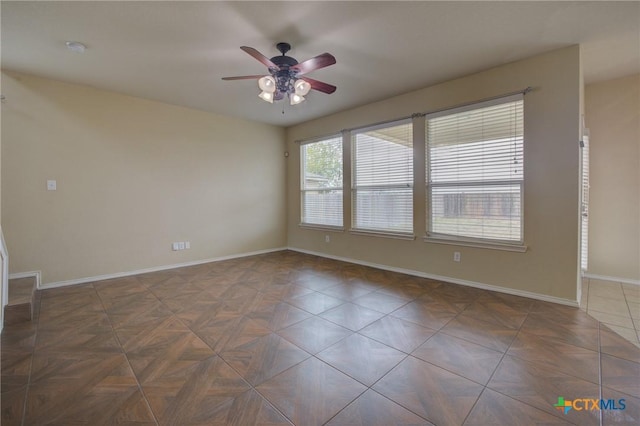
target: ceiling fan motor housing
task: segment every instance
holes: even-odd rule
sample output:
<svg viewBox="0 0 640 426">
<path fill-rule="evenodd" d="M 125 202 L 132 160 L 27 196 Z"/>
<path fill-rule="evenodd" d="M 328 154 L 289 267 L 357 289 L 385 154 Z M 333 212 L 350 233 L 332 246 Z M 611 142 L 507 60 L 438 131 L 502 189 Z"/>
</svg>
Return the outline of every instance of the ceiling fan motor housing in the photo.
<svg viewBox="0 0 640 426">
<path fill-rule="evenodd" d="M 294 70 L 290 70 L 290 67 L 298 64 L 298 62 L 295 58 L 285 55 L 291 48 L 290 44 L 281 42 L 276 45 L 276 47 L 283 55 L 271 57 L 271 61 L 280 69 L 270 68 L 270 72 L 276 81 L 277 90 L 278 94 L 290 93 L 294 92 L 293 83 L 297 76 L 298 72 Z"/>
<path fill-rule="evenodd" d="M 295 71 L 285 70 L 281 69 L 281 70 L 274 73 L 273 76 L 276 81 L 277 92 L 286 93 L 293 93 L 295 90 L 293 86 L 295 81 L 295 77 L 297 73 Z"/>
<path fill-rule="evenodd" d="M 288 56 L 283 55 L 281 56 L 276 56 L 271 58 L 271 61 L 276 65 L 281 68 L 284 67 L 290 67 L 299 64 L 297 60 L 293 58 Z"/>
</svg>

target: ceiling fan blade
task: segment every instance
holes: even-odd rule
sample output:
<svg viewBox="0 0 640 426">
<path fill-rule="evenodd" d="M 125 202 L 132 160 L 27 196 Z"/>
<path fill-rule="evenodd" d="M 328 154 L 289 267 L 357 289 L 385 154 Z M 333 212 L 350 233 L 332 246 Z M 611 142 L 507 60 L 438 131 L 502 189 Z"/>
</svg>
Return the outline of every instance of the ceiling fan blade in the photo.
<svg viewBox="0 0 640 426">
<path fill-rule="evenodd" d="M 334 56 L 328 53 L 324 53 L 322 54 L 302 62 L 296 65 L 291 66 L 290 69 L 298 71 L 298 75 L 302 75 L 318 69 L 326 67 L 335 64 L 336 60 Z"/>
<path fill-rule="evenodd" d="M 254 79 L 258 79 L 264 76 L 265 75 L 249 75 L 245 76 L 237 76 L 227 77 L 223 77 L 222 80 L 235 80 Z"/>
<path fill-rule="evenodd" d="M 256 59 L 269 68 L 274 68 L 277 70 L 281 69 L 268 58 L 255 49 L 251 47 L 245 46 L 241 46 L 240 48 L 247 53 Z"/>
<path fill-rule="evenodd" d="M 310 84 L 312 89 L 325 93 L 330 94 L 336 91 L 336 86 L 320 81 L 316 80 L 306 77 L 301 77 L 301 79 L 309 83 Z"/>
</svg>

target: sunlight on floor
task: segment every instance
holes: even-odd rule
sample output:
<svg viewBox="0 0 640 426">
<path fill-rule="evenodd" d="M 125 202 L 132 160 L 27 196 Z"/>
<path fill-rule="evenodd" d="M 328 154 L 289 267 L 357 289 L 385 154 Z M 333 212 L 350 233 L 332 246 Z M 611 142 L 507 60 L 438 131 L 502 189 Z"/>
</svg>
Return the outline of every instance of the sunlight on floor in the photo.
<svg viewBox="0 0 640 426">
<path fill-rule="evenodd" d="M 625 284 L 618 282 L 584 278 L 581 305 L 582 309 L 620 335 L 640 347 L 640 286 L 631 284 Z"/>
</svg>

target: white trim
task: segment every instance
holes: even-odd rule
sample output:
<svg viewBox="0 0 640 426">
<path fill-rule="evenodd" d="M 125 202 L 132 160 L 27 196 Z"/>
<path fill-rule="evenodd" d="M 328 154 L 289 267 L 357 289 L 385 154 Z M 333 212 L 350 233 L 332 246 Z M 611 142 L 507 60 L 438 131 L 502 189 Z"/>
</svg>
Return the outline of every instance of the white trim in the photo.
<svg viewBox="0 0 640 426">
<path fill-rule="evenodd" d="M 355 134 L 368 132 L 395 126 L 412 123 L 412 116 L 407 116 L 409 117 L 405 117 L 388 121 L 384 121 L 360 127 L 354 128 L 349 129 L 352 136 Z"/>
<path fill-rule="evenodd" d="M 379 230 L 373 230 L 356 228 L 352 228 L 348 232 L 354 235 L 372 236 L 389 238 L 405 240 L 415 240 L 415 234 L 411 233 L 406 233 L 394 232 Z"/>
<path fill-rule="evenodd" d="M 451 245 L 488 249 L 518 252 L 523 253 L 527 251 L 528 247 L 529 246 L 517 244 L 510 244 L 494 242 L 466 240 L 462 238 L 458 239 L 452 236 L 445 237 L 427 236 L 422 238 L 424 242 Z"/>
<path fill-rule="evenodd" d="M 336 138 L 342 138 L 342 131 L 335 133 L 330 134 L 332 135 L 320 136 L 314 137 L 309 139 L 299 140 L 293 141 L 301 146 L 312 143 L 320 142 L 323 141 Z"/>
<path fill-rule="evenodd" d="M 301 228 L 313 230 L 327 231 L 336 232 L 344 232 L 345 228 L 341 226 L 325 225 L 317 224 L 303 223 L 299 223 L 299 227 Z"/>
<path fill-rule="evenodd" d="M 338 256 L 292 247 L 288 247 L 288 250 L 351 263 L 404 274 L 467 286 L 477 288 L 503 293 L 534 299 L 578 308 L 580 303 L 576 300 L 572 300 L 536 293 L 526 291 L 491 285 L 483 283 L 426 273 L 418 271 L 395 267 Z"/>
<path fill-rule="evenodd" d="M 514 93 L 501 96 L 493 97 L 489 99 L 477 101 L 462 105 L 431 112 L 424 113 L 425 117 L 427 120 L 440 117 L 487 107 L 489 107 L 507 103 L 520 101 L 524 99 L 526 88 L 525 91 L 521 91 Z"/>
<path fill-rule="evenodd" d="M 8 253 L 4 239 L 1 227 L 0 228 L 0 258 L 1 266 L 0 289 L 2 296 L 2 306 L 0 306 L 0 333 L 3 329 L 4 321 L 4 308 L 8 303 L 8 281 L 9 277 L 8 270 L 9 266 L 8 257 Z"/>
<path fill-rule="evenodd" d="M 35 278 L 36 282 L 36 287 L 38 288 L 40 287 L 41 279 L 41 271 L 26 271 L 26 272 L 10 274 L 8 278 L 12 280 L 14 279 L 27 278 L 31 278 L 31 277 Z"/>
<path fill-rule="evenodd" d="M 640 285 L 640 280 L 636 280 L 627 278 L 608 276 L 594 274 L 588 273 L 583 273 L 582 275 L 584 278 L 595 279 L 606 281 L 611 281 L 628 284 L 636 285 Z"/>
<path fill-rule="evenodd" d="M 267 249 L 207 259 L 177 264 L 167 265 L 117 273 L 75 279 L 42 284 L 38 281 L 38 289 L 48 289 L 68 286 L 82 284 L 109 279 L 126 277 L 146 273 L 155 272 L 184 267 L 239 258 L 287 250 L 287 247 L 280 247 L 278 248 Z"/>
</svg>

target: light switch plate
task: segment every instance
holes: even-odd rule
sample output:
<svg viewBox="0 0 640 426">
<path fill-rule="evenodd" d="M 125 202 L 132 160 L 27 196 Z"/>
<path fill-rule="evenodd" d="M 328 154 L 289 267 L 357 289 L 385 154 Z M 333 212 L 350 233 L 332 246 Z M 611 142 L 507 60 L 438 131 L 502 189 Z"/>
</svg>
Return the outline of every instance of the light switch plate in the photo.
<svg viewBox="0 0 640 426">
<path fill-rule="evenodd" d="M 57 190 L 57 184 L 56 180 L 47 180 L 47 190 L 49 191 L 53 191 Z"/>
</svg>

